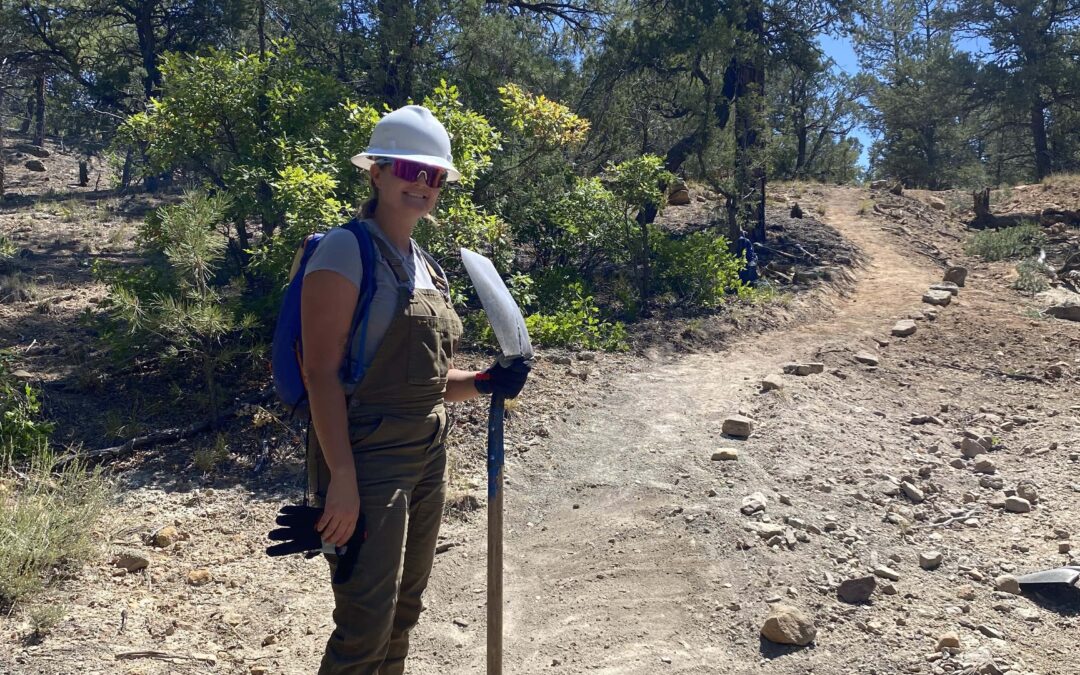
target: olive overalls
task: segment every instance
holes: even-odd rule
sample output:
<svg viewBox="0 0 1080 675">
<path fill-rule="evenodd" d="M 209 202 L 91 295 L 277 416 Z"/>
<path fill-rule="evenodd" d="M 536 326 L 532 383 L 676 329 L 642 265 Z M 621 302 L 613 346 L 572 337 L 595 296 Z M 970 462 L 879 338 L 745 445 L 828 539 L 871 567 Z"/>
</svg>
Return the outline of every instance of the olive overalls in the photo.
<svg viewBox="0 0 1080 675">
<path fill-rule="evenodd" d="M 366 373 L 350 399 L 348 411 L 350 441 L 355 462 L 361 509 L 366 521 L 366 537 L 350 581 L 333 585 L 336 606 L 333 615 L 336 627 L 328 641 L 319 674 L 394 675 L 402 673 L 409 645 L 409 631 L 416 625 L 422 608 L 421 599 L 432 567 L 445 496 L 445 441 L 447 425 L 444 395 L 455 344 L 462 333 L 462 325 L 449 300 L 447 281 L 428 264 L 438 290 L 414 289 L 401 260 L 379 236 L 374 237 L 384 260 L 390 264 L 398 283 L 398 309 Z M 309 475 L 320 499 L 325 495 L 331 476 L 316 440 L 309 455 Z M 338 556 L 326 555 L 333 575 Z"/>
</svg>

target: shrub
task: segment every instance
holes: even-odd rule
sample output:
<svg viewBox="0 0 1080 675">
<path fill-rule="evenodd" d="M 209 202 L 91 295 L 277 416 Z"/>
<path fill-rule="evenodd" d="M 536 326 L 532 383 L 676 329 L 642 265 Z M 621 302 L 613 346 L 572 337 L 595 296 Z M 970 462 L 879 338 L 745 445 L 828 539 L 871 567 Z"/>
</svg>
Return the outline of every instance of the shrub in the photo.
<svg viewBox="0 0 1080 675">
<path fill-rule="evenodd" d="M 592 296 L 585 295 L 583 288 L 579 282 L 569 288 L 570 298 L 564 309 L 545 314 L 538 313 L 529 315 L 525 320 L 532 342 L 540 345 L 616 351 L 624 350 L 628 347 L 625 326 L 619 322 L 607 322 L 600 319 L 599 310 L 595 305 Z"/>
<path fill-rule="evenodd" d="M 966 246 L 966 252 L 979 257 L 988 262 L 998 261 L 1036 254 L 1044 241 L 1044 236 L 1036 224 L 1028 223 L 1018 226 L 994 230 L 987 230 L 977 233 Z"/>
<path fill-rule="evenodd" d="M 216 409 L 216 370 L 219 364 L 230 360 L 237 353 L 234 344 L 254 328 L 256 322 L 253 316 L 239 314 L 234 302 L 224 296 L 217 275 L 226 252 L 226 239 L 220 228 L 229 202 L 225 198 L 196 191 L 187 193 L 180 203 L 161 208 L 140 227 L 139 237 L 149 264 L 136 273 L 116 269 L 103 271 L 109 286 L 112 317 L 145 347 L 153 346 L 163 349 L 165 353 L 194 361 L 204 381 L 211 411 Z"/>
<path fill-rule="evenodd" d="M 1031 258 L 1023 261 L 1016 266 L 1018 277 L 1013 283 L 1013 288 L 1032 295 L 1048 290 L 1050 286 L 1049 281 L 1053 274 L 1046 267 L 1035 258 Z"/>
<path fill-rule="evenodd" d="M 11 373 L 13 357 L 9 351 L 0 350 L 0 465 L 29 455 L 34 450 L 45 443 L 53 428 L 53 424 L 37 419 L 42 409 L 37 390 L 28 384 L 18 381 Z"/>
<path fill-rule="evenodd" d="M 700 231 L 680 238 L 666 236 L 658 232 L 652 237 L 655 242 L 661 288 L 671 292 L 678 298 L 682 307 L 687 308 L 713 309 L 721 305 L 729 293 L 738 292 L 743 286 L 738 275 L 746 261 L 730 252 L 728 240 L 723 236 L 707 231 Z"/>
</svg>

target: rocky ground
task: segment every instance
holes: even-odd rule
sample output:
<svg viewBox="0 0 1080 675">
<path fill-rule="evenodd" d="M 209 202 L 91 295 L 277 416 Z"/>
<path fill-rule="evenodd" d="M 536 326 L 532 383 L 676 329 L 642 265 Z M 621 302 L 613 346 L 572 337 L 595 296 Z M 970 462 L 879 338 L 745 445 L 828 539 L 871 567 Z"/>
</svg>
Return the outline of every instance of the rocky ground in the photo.
<svg viewBox="0 0 1080 675">
<path fill-rule="evenodd" d="M 784 198 L 822 216 L 850 253 L 836 253 L 817 268 L 775 269 L 811 290 L 761 312 L 751 306 L 721 318 L 682 323 L 667 341 L 641 338 L 627 355 L 545 353 L 527 392 L 511 411 L 506 489 L 506 673 L 1080 673 L 1080 605 L 1021 593 L 1009 577 L 1074 561 L 1074 545 L 1080 546 L 1080 324 L 1047 316 L 1046 302 L 1011 289 L 1012 263 L 981 263 L 963 255 L 963 217 L 917 193 L 912 198 L 853 188 L 784 187 Z M 66 615 L 42 642 L 27 641 L 28 628 L 21 614 L 0 618 L 0 671 L 16 673 L 313 673 L 331 625 L 326 566 L 318 560 L 269 560 L 261 553 L 276 508 L 298 496 L 302 482 L 289 431 L 275 423 L 252 430 L 248 412 L 228 439 L 230 459 L 213 475 L 194 471 L 191 454 L 215 439 L 197 438 L 117 463 L 118 501 L 101 527 L 102 557 L 56 587 L 42 602 L 64 603 Z M 482 409 L 457 406 L 453 493 L 425 611 L 414 637 L 410 673 L 482 673 L 485 659 L 485 513 L 482 507 Z M 56 263 L 51 279 L 42 273 L 36 298 L 1 304 L 4 339 L 17 348 L 28 372 L 90 425 L 106 426 L 68 387 L 80 384 L 74 350 L 62 332 L 102 291 L 77 276 L 80 260 L 110 250 L 105 231 L 83 251 L 34 259 L 34 265 Z M 0 211 L 0 232 L 23 242 L 65 222 L 47 203 L 18 204 Z M 969 268 L 964 287 L 922 300 L 946 266 Z M 271 447 L 269 468 L 255 472 L 263 439 Z M 836 254 L 858 265 L 850 276 Z"/>
</svg>

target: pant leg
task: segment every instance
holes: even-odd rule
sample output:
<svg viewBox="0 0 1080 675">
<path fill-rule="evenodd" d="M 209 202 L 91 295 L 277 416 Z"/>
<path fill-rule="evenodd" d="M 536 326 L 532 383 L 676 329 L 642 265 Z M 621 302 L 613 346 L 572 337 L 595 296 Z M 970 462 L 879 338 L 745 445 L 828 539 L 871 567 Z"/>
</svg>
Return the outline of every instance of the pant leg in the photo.
<svg viewBox="0 0 1080 675">
<path fill-rule="evenodd" d="M 351 578 L 345 584 L 333 584 L 335 603 L 333 616 L 336 627 L 329 639 L 319 671 L 319 675 L 375 675 L 386 657 L 393 627 L 393 619 L 402 576 L 403 548 L 409 526 L 409 500 L 406 490 L 396 490 L 385 496 L 361 496 L 361 510 L 365 514 L 367 534 Z M 337 564 L 337 556 L 327 556 L 333 577 Z"/>
<path fill-rule="evenodd" d="M 431 450 L 431 460 L 425 468 L 424 476 L 414 489 L 409 507 L 409 525 L 405 549 L 403 569 L 389 647 L 383 667 L 378 671 L 379 675 L 401 675 L 404 671 L 404 664 L 409 648 L 409 634 L 417 623 L 423 607 L 422 596 L 427 586 L 433 563 L 445 499 L 445 474 L 446 458 L 444 448 L 441 443 Z"/>
</svg>

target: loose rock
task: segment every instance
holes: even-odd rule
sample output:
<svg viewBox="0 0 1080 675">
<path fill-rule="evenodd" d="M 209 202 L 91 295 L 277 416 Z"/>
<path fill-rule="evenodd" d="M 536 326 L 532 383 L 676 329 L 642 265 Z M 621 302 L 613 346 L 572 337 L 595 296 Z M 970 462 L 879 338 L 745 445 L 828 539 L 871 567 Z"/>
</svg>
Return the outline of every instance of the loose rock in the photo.
<svg viewBox="0 0 1080 675">
<path fill-rule="evenodd" d="M 760 511 L 764 511 L 767 506 L 767 499 L 761 492 L 756 492 L 742 499 L 741 512 L 746 515 L 751 515 Z"/>
<path fill-rule="evenodd" d="M 170 525 L 161 528 L 153 534 L 152 541 L 153 545 L 159 548 L 167 548 L 179 540 L 180 534 L 176 527 Z"/>
<path fill-rule="evenodd" d="M 812 642 L 816 637 L 816 628 L 813 622 L 807 615 L 797 608 L 783 604 L 776 604 L 772 606 L 770 614 L 761 628 L 761 635 L 774 643 L 804 646 Z"/>
<path fill-rule="evenodd" d="M 764 392 L 776 390 L 782 390 L 784 387 L 784 381 L 779 375 L 771 374 L 763 378 L 760 383 L 761 389 Z"/>
<path fill-rule="evenodd" d="M 1021 587 L 1016 577 L 1012 575 L 1007 574 L 999 576 L 995 579 L 995 589 L 998 591 L 1018 595 L 1021 593 Z"/>
<path fill-rule="evenodd" d="M 942 564 L 943 556 L 941 552 L 937 550 L 920 553 L 919 558 L 920 567 L 925 570 L 935 570 Z"/>
<path fill-rule="evenodd" d="M 24 163 L 25 168 L 30 171 L 37 172 L 44 172 L 47 170 L 43 162 L 37 159 L 28 160 L 28 161 Z"/>
<path fill-rule="evenodd" d="M 725 419 L 722 426 L 722 432 L 727 435 L 740 438 L 747 438 L 752 434 L 753 428 L 753 420 L 747 417 L 740 415 L 734 415 Z"/>
<path fill-rule="evenodd" d="M 937 642 L 937 651 L 941 651 L 949 649 L 960 649 L 960 642 L 958 634 L 950 631 L 945 633 L 940 636 Z"/>
<path fill-rule="evenodd" d="M 1037 503 L 1039 499 L 1038 487 L 1030 480 L 1020 481 L 1016 488 L 1016 496 L 1024 499 L 1033 504 Z"/>
<path fill-rule="evenodd" d="M 959 287 L 957 284 L 950 282 L 941 282 L 941 283 L 930 285 L 930 291 L 944 291 L 949 293 L 953 296 L 957 296 L 959 293 Z"/>
<path fill-rule="evenodd" d="M 982 474 L 994 474 L 996 471 L 996 465 L 991 459 L 983 459 L 976 462 L 974 466 L 974 472 Z"/>
<path fill-rule="evenodd" d="M 901 484 L 901 489 L 904 493 L 912 502 L 917 504 L 922 502 L 926 499 L 924 493 L 915 485 L 906 481 Z"/>
<path fill-rule="evenodd" d="M 855 604 L 867 602 L 871 597 L 877 585 L 876 579 L 873 575 L 845 580 L 840 585 L 837 591 L 839 598 L 845 602 Z"/>
<path fill-rule="evenodd" d="M 974 458 L 987 451 L 985 447 L 975 439 L 967 438 L 966 437 L 961 440 L 960 450 L 964 457 L 970 458 Z"/>
<path fill-rule="evenodd" d="M 954 266 L 947 269 L 944 275 L 943 281 L 956 284 L 959 287 L 964 287 L 968 271 L 965 267 Z"/>
<path fill-rule="evenodd" d="M 210 583 L 213 579 L 211 572 L 207 569 L 197 569 L 190 571 L 187 575 L 187 584 L 194 586 L 202 586 Z"/>
<path fill-rule="evenodd" d="M 892 581 L 900 581 L 900 574 L 894 570 L 886 566 L 878 566 L 873 569 L 873 574 L 879 577 Z"/>
<path fill-rule="evenodd" d="M 738 459 L 738 450 L 729 448 L 723 448 L 713 453 L 712 457 L 712 461 L 733 461 Z"/>
<path fill-rule="evenodd" d="M 799 376 L 806 376 L 814 374 L 819 374 L 824 372 L 824 364 L 816 362 L 808 363 L 796 363 L 786 363 L 782 366 L 784 374 L 793 374 Z"/>
<path fill-rule="evenodd" d="M 855 360 L 866 365 L 875 366 L 879 365 L 879 358 L 876 356 L 867 352 L 860 352 L 854 355 Z"/>
<path fill-rule="evenodd" d="M 917 327 L 914 321 L 909 319 L 906 319 L 896 322 L 891 331 L 892 335 L 899 337 L 907 337 L 912 335 L 916 332 Z"/>
<path fill-rule="evenodd" d="M 927 304 L 944 307 L 949 305 L 953 296 L 949 291 L 935 290 L 928 290 L 922 297 L 922 301 Z"/>
<path fill-rule="evenodd" d="M 113 562 L 114 566 L 131 572 L 135 572 L 147 568 L 150 563 L 149 559 L 136 553 L 130 552 L 123 552 L 114 557 Z"/>
<path fill-rule="evenodd" d="M 1017 513 L 1026 513 L 1031 511 L 1031 503 L 1027 500 L 1017 496 L 1006 497 L 1005 504 L 1006 511 Z"/>
</svg>

